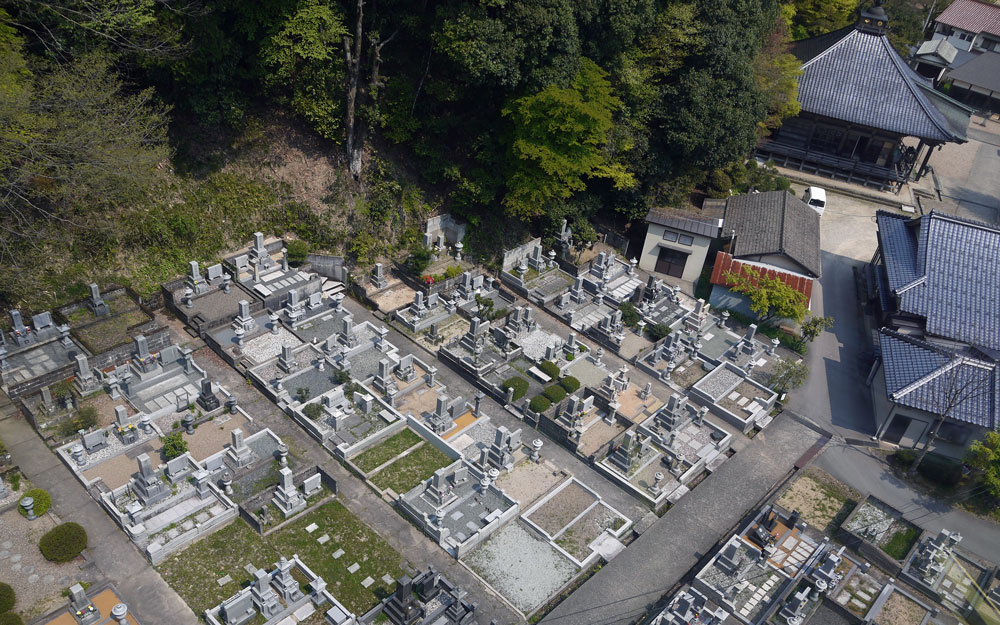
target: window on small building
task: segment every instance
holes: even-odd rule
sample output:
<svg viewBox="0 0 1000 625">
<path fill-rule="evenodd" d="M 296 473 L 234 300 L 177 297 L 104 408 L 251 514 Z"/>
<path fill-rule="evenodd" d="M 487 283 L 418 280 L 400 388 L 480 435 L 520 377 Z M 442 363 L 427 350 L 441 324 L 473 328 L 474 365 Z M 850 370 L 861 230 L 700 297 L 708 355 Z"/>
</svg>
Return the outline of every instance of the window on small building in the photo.
<svg viewBox="0 0 1000 625">
<path fill-rule="evenodd" d="M 693 245 L 694 240 L 692 236 L 688 235 L 679 235 L 678 242 L 679 244 L 689 246 Z"/>
<path fill-rule="evenodd" d="M 962 31 L 959 35 L 960 40 L 965 41 L 970 41 L 974 40 L 975 36 L 973 33 L 963 32 Z"/>
<path fill-rule="evenodd" d="M 671 242 L 676 242 L 678 238 L 678 233 L 669 230 L 665 230 L 663 234 L 663 240 Z"/>
</svg>

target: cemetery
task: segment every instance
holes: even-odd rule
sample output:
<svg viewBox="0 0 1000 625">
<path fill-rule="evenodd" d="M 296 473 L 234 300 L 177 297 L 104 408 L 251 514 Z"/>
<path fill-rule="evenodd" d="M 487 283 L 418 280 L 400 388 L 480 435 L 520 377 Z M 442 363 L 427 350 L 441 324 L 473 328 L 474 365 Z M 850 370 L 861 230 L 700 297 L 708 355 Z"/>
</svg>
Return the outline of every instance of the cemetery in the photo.
<svg viewBox="0 0 1000 625">
<path fill-rule="evenodd" d="M 74 373 L 78 356 L 86 356 L 86 352 L 72 337 L 70 327 L 64 324 L 57 326 L 50 312 L 44 312 L 33 316 L 27 325 L 22 319 L 20 311 L 10 310 L 10 329 L 6 332 L 0 326 L 0 389 L 13 399 L 36 391 L 42 387 L 70 378 Z"/>
<path fill-rule="evenodd" d="M 476 604 L 466 600 L 467 593 L 462 587 L 452 582 L 438 572 L 432 566 L 412 577 L 405 575 L 396 580 L 396 587 L 392 594 L 383 599 L 380 604 L 359 618 L 359 623 L 388 623 L 392 625 L 414 625 L 418 622 L 422 625 L 476 625 Z M 413 615 L 419 615 L 416 622 Z"/>
<path fill-rule="evenodd" d="M 772 420 L 771 411 L 777 399 L 777 393 L 748 377 L 746 372 L 727 362 L 718 366 L 692 386 L 689 391 L 692 396 L 707 404 L 711 413 L 745 434 L 755 428 L 764 429 Z"/>
<path fill-rule="evenodd" d="M 277 563 L 283 555 L 296 554 L 299 560 L 326 583 L 326 588 L 349 613 L 363 614 L 371 610 L 393 591 L 396 581 L 401 575 L 402 558 L 392 547 L 337 501 L 331 501 L 299 516 L 265 538 L 240 519 L 167 559 L 157 567 L 161 575 L 181 596 L 196 614 L 203 614 L 252 584 L 260 563 Z M 306 580 L 300 577 L 299 583 L 304 584 Z"/>
<path fill-rule="evenodd" d="M 263 307 L 273 311 L 278 310 L 288 301 L 294 291 L 303 302 L 312 294 L 323 290 L 323 279 L 317 274 L 305 272 L 290 266 L 287 249 L 283 240 L 275 238 L 265 239 L 262 233 L 256 232 L 252 245 L 225 258 L 223 264 L 226 271 L 249 292 L 263 302 Z M 189 296 L 185 288 L 184 297 Z"/>
<path fill-rule="evenodd" d="M 864 498 L 842 524 L 840 529 L 849 537 L 855 539 L 858 552 L 884 569 L 894 572 L 898 572 L 920 535 L 920 530 L 903 518 L 902 513 L 876 498 L 869 495 Z"/>
<path fill-rule="evenodd" d="M 294 622 L 303 622 L 315 615 L 322 615 L 325 625 L 353 625 L 357 623 L 355 615 L 342 605 L 328 588 L 325 580 L 315 573 L 294 554 L 289 558 L 283 555 L 266 569 L 257 567 L 253 572 L 251 584 L 204 613 L 205 618 L 210 625 L 245 625 L 252 622 L 267 625 L 278 625 L 290 618 Z"/>
<path fill-rule="evenodd" d="M 953 612 L 966 619 L 971 616 L 979 597 L 977 589 L 985 587 L 992 574 L 992 565 L 977 558 L 959 548 L 962 538 L 960 534 L 944 529 L 935 535 L 925 532 L 903 566 L 901 578 Z"/>
<path fill-rule="evenodd" d="M 129 362 L 107 371 L 100 371 L 100 378 L 111 400 L 124 399 L 137 411 L 147 415 L 153 420 L 187 410 L 189 406 L 200 399 L 199 405 L 207 412 L 219 408 L 219 400 L 210 389 L 206 389 L 203 384 L 207 374 L 194 361 L 191 351 L 171 344 L 154 353 L 143 335 L 138 335 L 133 340 L 134 347 Z"/>
<path fill-rule="evenodd" d="M 810 466 L 798 478 L 784 489 L 777 501 L 777 505 L 787 510 L 794 510 L 800 513 L 801 518 L 811 527 L 828 535 L 834 535 L 842 522 L 853 509 L 861 498 L 860 494 L 816 467 Z"/>
<path fill-rule="evenodd" d="M 691 586 L 685 585 L 670 601 L 668 605 L 652 619 L 649 625 L 720 625 L 731 615 L 727 611 L 710 600 L 702 593 Z"/>
</svg>

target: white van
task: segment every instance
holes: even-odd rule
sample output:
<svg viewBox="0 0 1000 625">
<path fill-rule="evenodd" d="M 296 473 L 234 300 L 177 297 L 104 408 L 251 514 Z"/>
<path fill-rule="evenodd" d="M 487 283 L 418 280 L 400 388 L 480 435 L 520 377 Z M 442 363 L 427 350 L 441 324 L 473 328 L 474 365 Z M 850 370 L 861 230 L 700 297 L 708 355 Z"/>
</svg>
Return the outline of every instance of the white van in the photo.
<svg viewBox="0 0 1000 625">
<path fill-rule="evenodd" d="M 812 186 L 807 188 L 803 196 L 802 200 L 821 216 L 822 216 L 826 206 L 826 194 L 824 189 L 819 187 Z"/>
</svg>

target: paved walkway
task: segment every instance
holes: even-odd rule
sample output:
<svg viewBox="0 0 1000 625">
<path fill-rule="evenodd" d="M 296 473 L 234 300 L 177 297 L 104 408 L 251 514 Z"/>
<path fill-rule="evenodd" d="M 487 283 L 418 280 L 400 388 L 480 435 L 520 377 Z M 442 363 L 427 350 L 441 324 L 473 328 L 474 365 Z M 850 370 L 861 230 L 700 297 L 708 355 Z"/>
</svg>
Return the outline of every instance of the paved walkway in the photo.
<svg viewBox="0 0 1000 625">
<path fill-rule="evenodd" d="M 961 547 L 995 563 L 1000 563 L 1000 525 L 981 518 L 940 500 L 918 493 L 894 475 L 882 459 L 871 455 L 868 449 L 857 448 L 842 444 L 836 444 L 828 446 L 814 464 L 860 492 L 871 494 L 901 511 L 906 519 L 925 530 L 936 533 L 943 528 L 959 532 L 963 537 Z"/>
<path fill-rule="evenodd" d="M 132 613 L 145 625 L 195 625 L 200 622 L 196 616 L 135 548 L 125 535 L 84 489 L 80 483 L 46 446 L 33 429 L 21 416 L 0 420 L 0 436 L 23 473 L 37 486 L 49 492 L 52 498 L 52 508 L 63 521 L 73 521 L 82 525 L 88 533 L 89 543 L 88 551 L 100 572 L 115 586 Z"/>
<path fill-rule="evenodd" d="M 785 415 L 775 420 L 772 425 L 686 496 L 626 549 L 572 594 L 541 622 L 554 625 L 604 625 L 633 623 L 640 618 L 712 548 L 753 507 L 792 469 L 793 463 L 819 439 L 819 435 Z"/>
</svg>

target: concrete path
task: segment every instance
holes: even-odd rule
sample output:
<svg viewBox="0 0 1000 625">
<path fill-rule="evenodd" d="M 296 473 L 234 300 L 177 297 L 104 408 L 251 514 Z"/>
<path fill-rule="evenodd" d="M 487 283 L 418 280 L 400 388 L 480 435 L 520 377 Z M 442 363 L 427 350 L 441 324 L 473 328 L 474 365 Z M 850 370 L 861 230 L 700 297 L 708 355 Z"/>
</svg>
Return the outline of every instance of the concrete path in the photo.
<svg viewBox="0 0 1000 625">
<path fill-rule="evenodd" d="M 87 530 L 89 542 L 88 551 L 99 571 L 115 586 L 131 612 L 145 625 L 196 625 L 200 621 L 185 603 L 148 563 L 119 528 L 84 489 L 80 483 L 46 446 L 33 429 L 21 416 L 0 420 L 0 436 L 23 473 L 37 486 L 49 492 L 52 499 L 52 508 L 62 521 L 75 521 Z"/>
<path fill-rule="evenodd" d="M 1000 525 L 973 515 L 945 501 L 919 494 L 893 474 L 882 458 L 873 456 L 867 448 L 857 448 L 842 444 L 831 444 L 814 464 L 861 493 L 871 494 L 904 513 L 904 518 L 925 530 L 936 533 L 943 528 L 959 532 L 963 537 L 961 547 L 996 563 L 1000 562 Z"/>
<path fill-rule="evenodd" d="M 640 618 L 676 583 L 780 481 L 790 472 L 795 461 L 820 438 L 819 434 L 782 414 L 772 425 L 686 496 L 626 549 L 572 594 L 541 622 L 554 625 L 604 625 L 633 623 Z"/>
</svg>

